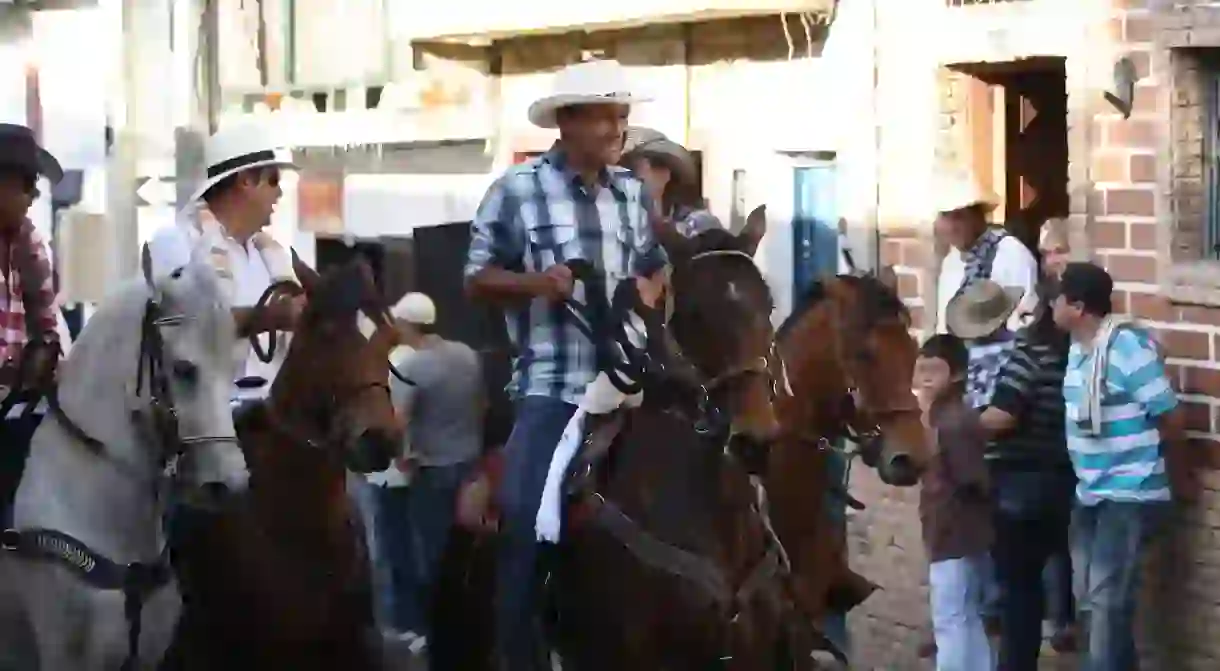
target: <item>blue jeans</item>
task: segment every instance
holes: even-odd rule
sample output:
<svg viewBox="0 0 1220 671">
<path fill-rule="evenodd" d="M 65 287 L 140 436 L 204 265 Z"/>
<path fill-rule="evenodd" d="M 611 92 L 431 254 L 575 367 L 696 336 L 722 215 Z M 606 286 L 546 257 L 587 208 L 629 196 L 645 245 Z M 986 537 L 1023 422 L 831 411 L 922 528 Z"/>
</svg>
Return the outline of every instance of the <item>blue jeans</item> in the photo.
<svg viewBox="0 0 1220 671">
<path fill-rule="evenodd" d="M 936 671 L 994 671 L 995 659 L 984 626 L 983 617 L 986 584 L 990 572 L 990 558 L 985 554 L 976 556 L 932 562 L 929 569 L 930 603 L 931 616 L 937 649 Z"/>
<path fill-rule="evenodd" d="M 1048 559 L 1043 576 L 1044 587 L 1046 595 L 1046 607 L 1045 618 L 1059 631 L 1075 623 L 1075 602 L 1073 594 L 1071 558 L 1065 544 L 1064 548 L 1053 555 Z"/>
<path fill-rule="evenodd" d="M 1084 621 L 1086 641 L 1082 671 L 1135 671 L 1138 664 L 1134 630 L 1135 613 L 1138 596 L 1141 560 L 1164 523 L 1169 507 L 1168 503 L 1144 503 L 1104 501 L 1092 506 L 1078 505 L 1073 512 L 1071 524 L 1071 553 L 1076 597 Z"/>
<path fill-rule="evenodd" d="M 409 631 L 426 636 L 430 634 L 429 617 L 436 574 L 454 522 L 457 492 L 473 467 L 474 461 L 446 466 L 422 467 L 417 471 L 408 487 L 382 488 L 379 494 L 381 535 L 392 575 L 391 622 L 397 631 Z"/>
<path fill-rule="evenodd" d="M 537 547 L 535 525 L 538 508 L 553 453 L 562 434 L 577 407 L 558 399 L 538 396 L 527 396 L 516 403 L 515 425 L 504 449 L 504 472 L 499 494 L 501 529 L 496 578 L 496 618 L 497 648 L 507 671 L 534 671 L 538 644 L 535 626 L 536 609 L 535 600 Z"/>
<path fill-rule="evenodd" d="M 349 473 L 348 478 L 349 494 L 355 505 L 364 527 L 366 548 L 370 565 L 370 570 L 373 594 L 375 620 L 380 627 L 390 627 L 393 619 L 392 578 L 390 565 L 381 542 L 379 527 L 381 523 L 379 490 L 386 488 L 368 482 L 364 477 Z"/>
</svg>

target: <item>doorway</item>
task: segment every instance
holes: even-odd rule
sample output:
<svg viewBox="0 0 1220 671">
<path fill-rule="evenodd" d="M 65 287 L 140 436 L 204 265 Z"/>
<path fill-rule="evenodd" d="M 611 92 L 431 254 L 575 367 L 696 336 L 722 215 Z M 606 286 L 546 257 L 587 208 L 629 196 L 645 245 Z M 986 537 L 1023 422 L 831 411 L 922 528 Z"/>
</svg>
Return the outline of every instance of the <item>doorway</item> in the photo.
<svg viewBox="0 0 1220 671">
<path fill-rule="evenodd" d="M 1036 252 L 1038 236 L 1043 223 L 1052 218 L 1065 217 L 1069 215 L 1067 99 L 1065 59 L 1044 57 L 1011 62 L 962 65 L 953 68 L 969 76 L 966 117 L 971 166 L 979 179 L 1000 197 L 1000 205 L 995 212 L 993 220 Z"/>
</svg>

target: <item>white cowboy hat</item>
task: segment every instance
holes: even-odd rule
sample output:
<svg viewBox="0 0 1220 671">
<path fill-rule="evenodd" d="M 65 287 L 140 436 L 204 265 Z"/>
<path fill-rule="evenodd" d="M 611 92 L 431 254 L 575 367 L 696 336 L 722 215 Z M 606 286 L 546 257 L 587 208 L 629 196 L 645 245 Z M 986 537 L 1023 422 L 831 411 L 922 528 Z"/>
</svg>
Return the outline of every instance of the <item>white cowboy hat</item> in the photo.
<svg viewBox="0 0 1220 671">
<path fill-rule="evenodd" d="M 1012 312 L 1016 309 L 1024 295 L 1024 290 L 1019 287 L 1002 286 L 991 280 L 979 279 L 968 284 L 958 295 L 951 299 L 946 308 L 945 322 L 949 332 L 963 339 L 970 340 L 988 336 L 996 332 L 1008 319 Z"/>
<path fill-rule="evenodd" d="M 287 169 L 296 169 L 290 150 L 274 143 L 268 128 L 258 124 L 248 123 L 222 128 L 208 138 L 204 147 L 204 156 L 206 168 L 206 178 L 187 202 L 193 203 L 201 198 L 213 186 L 228 176 L 244 171 L 262 167 L 275 166 Z"/>
<path fill-rule="evenodd" d="M 632 154 L 636 154 L 660 160 L 673 174 L 674 181 L 689 187 L 694 187 L 699 181 L 698 169 L 692 156 L 686 148 L 670 139 L 661 132 L 647 127 L 632 126 L 627 129 L 623 152 L 625 158 Z"/>
<path fill-rule="evenodd" d="M 632 105 L 651 101 L 651 99 L 632 92 L 624 68 L 616 60 L 591 60 L 567 66 L 554 75 L 551 93 L 531 104 L 528 110 L 528 117 L 531 123 L 541 128 L 552 129 L 557 127 L 555 113 L 560 108 L 576 105 L 606 104 Z"/>
<path fill-rule="evenodd" d="M 938 180 L 934 192 L 935 206 L 937 213 L 953 212 L 973 206 L 980 206 L 986 211 L 993 210 L 998 204 L 998 199 L 990 190 L 983 187 L 972 175 L 945 177 Z"/>
<path fill-rule="evenodd" d="M 411 324 L 426 325 L 433 325 L 436 320 L 436 309 L 432 300 L 425 293 L 411 292 L 402 297 L 393 307 L 390 312 L 393 317 Z"/>
</svg>

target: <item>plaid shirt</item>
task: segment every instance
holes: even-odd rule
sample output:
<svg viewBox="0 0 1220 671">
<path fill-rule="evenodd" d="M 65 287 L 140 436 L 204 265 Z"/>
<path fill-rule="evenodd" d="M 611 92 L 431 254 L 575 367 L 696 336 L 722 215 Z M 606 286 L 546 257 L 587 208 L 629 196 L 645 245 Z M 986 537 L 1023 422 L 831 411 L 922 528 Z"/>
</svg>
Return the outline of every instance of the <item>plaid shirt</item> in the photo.
<svg viewBox="0 0 1220 671">
<path fill-rule="evenodd" d="M 595 191 L 585 187 L 576 173 L 567 168 L 563 152 L 557 146 L 541 156 L 512 167 L 490 187 L 476 214 L 465 275 L 470 277 L 491 266 L 518 272 L 543 272 L 550 266 L 576 259 L 586 259 L 602 276 L 610 300 L 618 282 L 633 276 L 649 276 L 668 263 L 663 250 L 653 238 L 648 215 L 650 204 L 640 181 L 618 166 L 607 166 Z M 518 353 L 508 391 L 515 398 L 538 394 L 575 403 L 596 374 L 594 347 L 572 322 L 572 317 L 564 307 L 536 299 L 524 306 L 504 310 L 509 336 Z M 574 299 L 585 303 L 584 287 L 578 283 Z"/>
<path fill-rule="evenodd" d="M 3 271 L 0 275 L 0 284 L 4 288 L 5 301 L 0 307 L 0 351 L 3 355 L 3 367 L 16 367 L 23 348 L 32 337 L 58 342 L 58 312 L 51 265 L 46 243 L 35 227 L 27 221 L 17 234 L 0 240 L 0 249 L 3 253 Z M 39 282 L 36 296 L 30 297 L 25 290 L 23 272 L 30 272 Z M 27 301 L 33 297 L 33 314 L 27 316 Z M 32 324 L 37 330 L 37 334 L 29 334 L 28 329 Z M 27 325 L 27 317 L 32 318 Z"/>
<path fill-rule="evenodd" d="M 966 386 L 966 399 L 969 406 L 976 408 L 981 408 L 990 404 L 1000 373 L 1016 343 L 1016 336 L 1006 329 L 1001 329 L 998 333 L 989 338 L 970 341 L 968 345 L 969 353 Z"/>
</svg>

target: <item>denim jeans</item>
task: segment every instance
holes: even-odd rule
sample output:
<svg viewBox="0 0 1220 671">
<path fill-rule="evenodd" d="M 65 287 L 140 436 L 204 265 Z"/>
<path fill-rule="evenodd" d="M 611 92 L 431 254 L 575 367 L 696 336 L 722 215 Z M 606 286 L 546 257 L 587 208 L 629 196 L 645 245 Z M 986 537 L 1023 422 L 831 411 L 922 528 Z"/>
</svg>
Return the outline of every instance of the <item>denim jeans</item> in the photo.
<svg viewBox="0 0 1220 671">
<path fill-rule="evenodd" d="M 516 403 L 515 425 L 504 449 L 504 472 L 499 494 L 501 529 L 496 578 L 496 624 L 498 652 L 507 671 L 535 671 L 538 646 L 535 625 L 537 611 L 535 601 L 537 548 L 535 525 L 538 508 L 553 453 L 566 426 L 577 407 L 558 399 L 539 396 L 527 396 Z"/>
<path fill-rule="evenodd" d="M 936 671 L 995 671 L 995 659 L 983 624 L 984 594 L 990 558 L 984 554 L 976 556 L 932 562 L 929 567 L 930 609 L 937 650 L 936 657 Z"/>
<path fill-rule="evenodd" d="M 1065 538 L 1064 547 L 1048 559 L 1043 576 L 1044 587 L 1046 595 L 1046 605 L 1044 620 L 1049 621 L 1057 630 L 1061 630 L 1075 623 L 1075 600 L 1073 595 L 1071 558 Z"/>
<path fill-rule="evenodd" d="M 1066 550 L 1068 527 L 1072 503 L 1074 480 L 1070 473 L 1029 470 L 1024 471 L 992 469 L 992 477 L 996 539 L 992 554 L 1000 594 L 999 607 L 1001 638 L 999 667 L 1007 671 L 1036 671 L 1042 640 L 1042 623 L 1045 606 L 1044 567 L 1053 555 Z"/>
<path fill-rule="evenodd" d="M 1081 671 L 1135 671 L 1138 665 L 1134 628 L 1139 586 L 1141 560 L 1162 527 L 1170 504 L 1103 501 L 1095 505 L 1078 505 L 1073 512 L 1071 524 L 1071 552 L 1075 592 L 1085 627 L 1086 644 Z"/>
<path fill-rule="evenodd" d="M 472 469 L 474 462 L 436 467 L 420 467 L 408 487 L 382 488 L 379 494 L 380 533 L 390 568 L 391 580 L 391 621 L 393 628 L 399 631 L 408 631 L 427 636 L 430 632 L 429 621 L 435 577 L 453 525 L 458 490 Z"/>
<path fill-rule="evenodd" d="M 42 414 L 32 414 L 24 418 L 20 417 L 0 420 L 0 528 L 6 528 L 11 522 L 12 507 L 17 490 L 21 480 L 28 455 L 33 434 L 41 422 Z"/>
<path fill-rule="evenodd" d="M 372 584 L 375 620 L 379 627 L 386 628 L 391 627 L 393 618 L 392 577 L 390 565 L 381 542 L 379 527 L 381 523 L 379 490 L 386 488 L 368 482 L 363 476 L 349 473 L 348 478 L 349 495 L 354 503 L 363 523 Z"/>
</svg>

